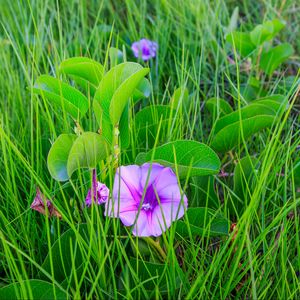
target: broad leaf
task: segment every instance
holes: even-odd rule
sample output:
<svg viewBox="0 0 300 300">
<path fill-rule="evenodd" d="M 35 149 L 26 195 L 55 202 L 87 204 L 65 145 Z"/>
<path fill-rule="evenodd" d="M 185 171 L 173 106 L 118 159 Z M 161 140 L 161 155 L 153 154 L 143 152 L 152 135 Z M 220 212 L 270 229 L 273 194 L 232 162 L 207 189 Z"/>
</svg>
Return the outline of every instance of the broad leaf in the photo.
<svg viewBox="0 0 300 300">
<path fill-rule="evenodd" d="M 185 178 L 187 175 L 192 176 L 202 176 L 206 175 L 215 174 L 219 172 L 220 166 L 220 161 L 217 155 L 211 148 L 204 144 L 195 141 L 185 140 L 180 140 L 172 142 L 163 145 L 152 150 L 146 154 L 145 159 L 147 162 L 152 160 L 160 163 L 164 165 L 172 167 L 174 170 L 178 169 L 179 176 Z"/>
<path fill-rule="evenodd" d="M 283 29 L 285 25 L 278 20 L 279 19 L 275 19 L 271 21 L 267 21 L 262 24 L 258 25 L 251 31 L 250 35 L 252 43 L 256 45 L 256 46 L 260 45 L 266 41 L 268 41 L 274 38 L 279 31 Z"/>
<path fill-rule="evenodd" d="M 255 133 L 265 128 L 271 127 L 276 117 L 277 113 L 278 112 L 274 110 L 274 106 L 270 106 L 268 102 L 260 101 L 260 102 L 251 104 L 241 109 L 241 111 L 236 111 L 221 118 L 216 122 L 215 129 L 215 135 L 211 143 L 212 148 L 220 152 L 225 152 L 230 150 L 242 142 L 242 137 L 241 133 L 243 132 L 243 136 L 245 140 L 251 136 Z"/>
<path fill-rule="evenodd" d="M 73 144 L 77 137 L 73 134 L 61 134 L 56 140 L 53 144 L 49 152 L 47 160 L 48 168 L 51 175 L 55 180 L 62 181 L 68 180 L 69 178 L 67 170 L 67 163 L 69 155 L 69 153 Z"/>
<path fill-rule="evenodd" d="M 213 116 L 220 116 L 220 117 L 230 113 L 234 111 L 233 110 L 229 103 L 225 100 L 220 98 L 211 98 L 206 101 L 205 106 Z"/>
<path fill-rule="evenodd" d="M 106 158 L 109 154 L 110 149 L 104 138 L 98 134 L 93 132 L 85 132 L 76 139 L 69 153 L 69 156 L 67 164 L 67 173 L 70 178 L 74 171 L 80 168 L 95 168 L 98 163 L 102 160 Z"/>
<path fill-rule="evenodd" d="M 194 208 L 189 208 L 185 215 L 185 220 L 180 220 L 176 222 L 176 231 L 180 236 L 185 237 L 189 237 L 191 232 L 192 236 L 196 235 L 205 236 L 220 236 L 229 234 L 229 221 L 220 214 L 213 210 L 209 208 L 203 207 L 196 207 Z"/>
<path fill-rule="evenodd" d="M 140 140 L 144 143 L 146 143 L 151 146 L 153 145 L 157 136 L 160 122 L 161 122 L 160 130 L 159 134 L 160 134 L 159 140 L 167 133 L 168 125 L 170 125 L 170 121 L 175 117 L 176 111 L 170 108 L 170 106 L 164 105 L 153 105 L 145 108 L 138 112 L 135 117 L 135 129 L 137 133 Z"/>
<path fill-rule="evenodd" d="M 263 52 L 260 59 L 260 67 L 263 71 L 269 75 L 273 75 L 272 74 L 276 69 L 278 67 L 291 56 L 294 52 L 293 48 L 290 43 L 285 43 L 280 45 L 279 45 L 271 49 L 267 52 Z"/>
<path fill-rule="evenodd" d="M 226 36 L 226 41 L 227 41 L 236 48 L 236 49 L 241 55 L 241 56 L 245 57 L 251 54 L 256 48 L 256 46 L 251 42 L 250 33 L 249 33 L 234 31 Z"/>
<path fill-rule="evenodd" d="M 54 299 L 61 300 L 68 299 L 69 297 L 65 290 L 59 288 L 51 283 L 44 281 L 35 279 L 26 280 L 22 281 L 22 286 L 18 282 L 10 284 L 1 288 L 0 289 L 0 299 L 6 300 L 25 299 L 36 299 L 43 300 Z"/>
<path fill-rule="evenodd" d="M 133 94 L 135 90 L 139 83 L 142 79 L 149 71 L 149 69 L 144 68 L 131 75 L 130 77 L 123 82 L 115 92 L 111 100 L 109 109 L 110 119 L 112 123 L 113 124 L 117 124 L 119 121 L 123 111 L 127 104 L 129 99 Z"/>
<path fill-rule="evenodd" d="M 60 72 L 65 74 L 71 77 L 75 82 L 86 90 L 90 87 L 92 95 L 94 94 L 99 84 L 104 72 L 104 67 L 99 63 L 89 58 L 85 57 L 74 57 L 65 60 L 61 63 L 59 68 Z"/>
<path fill-rule="evenodd" d="M 187 103 L 188 99 L 189 96 L 188 91 L 186 88 L 180 87 L 175 90 L 171 98 L 170 102 L 170 106 L 175 109 L 176 109 L 180 106 L 181 108 L 183 103 Z"/>
<path fill-rule="evenodd" d="M 54 77 L 46 75 L 41 75 L 43 76 L 38 77 L 34 85 L 33 91 L 38 94 L 44 96 L 54 104 L 64 109 L 75 119 L 83 116 L 87 112 L 89 105 L 88 99 L 79 91 L 76 89 Z"/>
<path fill-rule="evenodd" d="M 216 193 L 214 185 L 215 185 L 215 179 L 213 175 L 209 175 L 211 176 L 200 176 L 191 178 L 190 183 L 190 192 L 187 196 L 189 200 L 189 207 L 205 207 L 218 209 L 220 206 L 220 201 L 217 193 Z"/>
<path fill-rule="evenodd" d="M 51 249 L 51 259 L 49 254 L 46 257 L 42 265 L 43 269 L 51 275 L 51 260 L 53 264 L 54 277 L 57 282 L 61 283 L 67 278 L 71 278 L 71 273 L 74 272 L 73 266 L 75 266 L 75 269 L 79 269 L 84 263 L 84 254 L 80 251 L 82 251 L 78 244 L 79 242 L 78 235 L 85 240 L 88 240 L 88 228 L 86 224 L 80 224 L 76 233 L 73 229 L 69 229 L 60 236 L 54 243 Z M 46 279 L 45 275 L 42 273 L 40 273 L 40 278 Z M 73 253 L 74 260 L 72 263 L 71 259 Z"/>
<path fill-rule="evenodd" d="M 181 289 L 186 290 L 190 286 L 187 278 L 179 266 L 175 263 L 171 265 L 149 262 L 142 260 L 138 260 L 134 258 L 130 258 L 130 269 L 127 265 L 127 268 L 122 272 L 123 282 L 128 275 L 129 277 L 129 283 L 131 288 L 134 288 L 137 284 L 141 284 L 143 288 L 148 294 L 148 298 L 153 298 L 157 287 L 162 295 L 167 295 L 173 299 L 174 293 L 177 289 Z M 136 277 L 132 275 L 136 273 Z M 172 273 L 172 276 L 168 275 Z M 129 272 L 126 274 L 125 272 Z"/>
<path fill-rule="evenodd" d="M 114 47 L 112 47 L 109 49 L 109 53 L 110 63 L 111 68 L 123 62 L 123 52 L 120 50 Z"/>
<path fill-rule="evenodd" d="M 122 100 L 124 105 L 123 109 L 125 108 L 128 100 L 133 94 L 134 90 L 138 85 L 140 81 L 136 79 L 136 74 L 141 75 L 140 71 L 149 69 L 143 69 L 143 67 L 136 63 L 128 63 L 123 63 L 116 66 L 106 73 L 102 79 L 95 95 L 93 103 L 93 106 L 96 118 L 103 136 L 110 142 L 112 141 L 112 134 L 113 126 L 110 117 L 110 109 L 111 101 L 114 95 L 117 91 Z M 134 85 L 134 88 L 129 95 L 128 91 L 122 95 L 121 91 L 127 88 L 127 83 L 131 89 Z M 137 80 L 131 84 L 130 83 L 133 78 Z M 119 100 L 115 98 L 115 103 Z M 123 99 L 128 96 L 126 100 Z M 119 87 L 121 89 L 118 91 Z"/>
<path fill-rule="evenodd" d="M 143 78 L 139 83 L 135 90 L 134 89 L 133 98 L 134 103 L 137 103 L 140 99 L 149 97 L 151 92 L 151 86 L 149 80 L 145 78 Z"/>
</svg>

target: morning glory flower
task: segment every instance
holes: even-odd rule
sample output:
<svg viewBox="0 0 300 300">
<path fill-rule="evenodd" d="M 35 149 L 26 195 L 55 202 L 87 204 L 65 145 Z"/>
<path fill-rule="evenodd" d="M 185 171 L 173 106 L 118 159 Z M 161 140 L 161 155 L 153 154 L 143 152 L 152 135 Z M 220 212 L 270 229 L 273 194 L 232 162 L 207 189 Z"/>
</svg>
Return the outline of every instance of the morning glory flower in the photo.
<svg viewBox="0 0 300 300">
<path fill-rule="evenodd" d="M 37 188 L 36 195 L 30 207 L 31 209 L 35 210 L 44 215 L 46 215 L 45 201 L 49 212 L 49 217 L 55 216 L 56 217 L 61 218 L 61 214 L 55 208 L 50 200 L 46 199 L 46 196 L 42 194 L 39 188 Z"/>
<path fill-rule="evenodd" d="M 88 191 L 85 202 L 88 207 L 93 203 L 93 200 L 96 204 L 100 205 L 106 202 L 108 198 L 109 194 L 109 190 L 106 185 L 98 181 L 97 180 L 96 175 L 96 171 L 94 168 L 93 172 L 92 187 L 93 188 L 88 190 Z M 94 194 L 92 197 L 92 191 L 93 189 Z"/>
<path fill-rule="evenodd" d="M 172 169 L 156 163 L 151 164 L 146 163 L 141 166 L 136 165 L 122 166 L 117 169 L 114 181 L 113 192 L 113 198 L 106 202 L 105 215 L 111 217 L 119 218 L 125 226 L 133 226 L 132 233 L 136 236 L 142 237 L 151 236 L 159 236 L 171 226 L 172 222 L 182 217 L 188 205 L 186 196 L 182 193 L 176 176 Z"/>
<path fill-rule="evenodd" d="M 147 61 L 150 59 L 155 57 L 158 48 L 158 44 L 155 42 L 144 38 L 139 41 L 133 43 L 131 47 L 132 50 L 135 57 L 137 58 L 141 58 L 145 61 Z"/>
</svg>

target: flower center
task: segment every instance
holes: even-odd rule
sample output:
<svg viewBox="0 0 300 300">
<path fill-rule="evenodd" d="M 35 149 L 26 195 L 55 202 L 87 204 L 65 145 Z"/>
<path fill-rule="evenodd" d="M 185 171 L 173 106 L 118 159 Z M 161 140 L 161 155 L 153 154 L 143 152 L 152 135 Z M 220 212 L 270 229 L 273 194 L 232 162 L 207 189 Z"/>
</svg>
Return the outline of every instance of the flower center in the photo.
<svg viewBox="0 0 300 300">
<path fill-rule="evenodd" d="M 143 203 L 141 208 L 146 211 L 153 210 L 158 204 L 158 203 L 155 191 L 153 185 L 152 185 L 147 188 Z"/>
</svg>

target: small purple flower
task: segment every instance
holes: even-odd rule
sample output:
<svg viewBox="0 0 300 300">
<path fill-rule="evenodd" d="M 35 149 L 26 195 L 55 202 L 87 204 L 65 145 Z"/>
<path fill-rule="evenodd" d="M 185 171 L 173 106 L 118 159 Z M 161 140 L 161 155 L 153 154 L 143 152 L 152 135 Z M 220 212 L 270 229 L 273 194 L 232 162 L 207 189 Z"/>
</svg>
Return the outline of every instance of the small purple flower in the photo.
<svg viewBox="0 0 300 300">
<path fill-rule="evenodd" d="M 155 42 L 144 38 L 139 41 L 135 42 L 132 44 L 131 48 L 136 58 L 141 58 L 145 61 L 147 61 L 150 59 L 155 57 L 158 48 L 158 44 Z"/>
<path fill-rule="evenodd" d="M 105 215 L 111 217 L 118 217 L 125 226 L 133 226 L 133 234 L 140 237 L 151 236 L 159 236 L 171 226 L 172 222 L 182 217 L 188 205 L 186 196 L 181 192 L 177 178 L 172 169 L 156 163 L 151 164 L 147 163 L 140 166 L 137 165 L 123 166 L 117 169 L 114 181 L 113 194 L 113 198 L 106 203 Z"/>
<path fill-rule="evenodd" d="M 106 185 L 98 181 L 97 180 L 96 175 L 96 171 L 94 168 L 93 173 L 92 188 L 93 189 L 89 189 L 87 194 L 85 202 L 88 207 L 93 203 L 93 200 L 96 204 L 100 205 L 106 202 L 109 196 L 109 190 Z M 94 194 L 92 198 L 92 190 Z"/>
</svg>

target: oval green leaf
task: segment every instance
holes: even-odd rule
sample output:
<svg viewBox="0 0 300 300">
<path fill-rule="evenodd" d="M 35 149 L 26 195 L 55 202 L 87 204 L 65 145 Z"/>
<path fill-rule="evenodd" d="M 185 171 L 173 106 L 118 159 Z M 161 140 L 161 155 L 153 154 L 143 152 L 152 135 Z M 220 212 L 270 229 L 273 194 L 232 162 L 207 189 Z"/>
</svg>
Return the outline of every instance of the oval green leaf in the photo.
<svg viewBox="0 0 300 300">
<path fill-rule="evenodd" d="M 53 144 L 50 150 L 48 155 L 47 162 L 48 168 L 51 175 L 55 180 L 61 181 L 65 181 L 69 179 L 67 168 L 67 163 L 70 151 L 74 142 L 76 139 L 76 135 L 72 134 L 61 134 L 56 140 Z"/>
<path fill-rule="evenodd" d="M 122 83 L 115 92 L 111 100 L 109 109 L 110 119 L 112 123 L 113 124 L 117 124 L 119 121 L 126 105 L 127 104 L 129 99 L 133 94 L 135 90 L 139 83 L 149 71 L 149 69 L 147 68 L 143 68 L 133 74 Z"/>
<path fill-rule="evenodd" d="M 87 57 L 73 57 L 68 59 L 67 59 L 62 62 L 59 67 L 60 72 L 69 76 L 80 86 L 85 90 L 88 90 L 88 87 L 90 87 L 91 93 L 94 94 L 99 84 L 104 72 L 104 68 L 101 64 L 94 60 Z"/>
<path fill-rule="evenodd" d="M 219 213 L 216 211 L 206 207 L 197 207 L 193 208 L 189 208 L 185 215 L 185 220 L 180 220 L 176 222 L 176 232 L 182 237 L 186 237 L 198 235 L 211 237 L 212 236 L 220 236 L 229 234 L 229 221 Z"/>
<path fill-rule="evenodd" d="M 208 110 L 213 116 L 219 116 L 221 117 L 227 114 L 229 114 L 233 112 L 233 110 L 229 103 L 225 100 L 220 98 L 211 98 L 206 101 L 205 106 Z"/>
<path fill-rule="evenodd" d="M 34 84 L 33 91 L 37 94 L 44 96 L 53 103 L 58 106 L 65 110 L 75 119 L 83 116 L 87 112 L 89 105 L 88 99 L 79 91 L 76 89 L 54 77 L 46 75 L 41 75 L 43 76 L 38 77 Z"/>
<path fill-rule="evenodd" d="M 262 54 L 260 60 L 260 67 L 263 71 L 269 75 L 273 75 L 272 74 L 276 69 L 278 67 L 291 56 L 294 52 L 292 45 L 288 43 L 284 43 L 284 44 L 279 45 Z"/>
<path fill-rule="evenodd" d="M 147 153 L 145 157 L 146 161 L 155 161 L 167 166 L 173 167 L 174 171 L 177 167 L 180 178 L 181 177 L 192 176 L 201 176 L 214 174 L 218 173 L 221 165 L 220 161 L 216 153 L 208 146 L 204 144 L 195 141 L 183 140 L 179 140 L 172 142 L 168 143 L 154 149 Z"/>
<path fill-rule="evenodd" d="M 70 178 L 74 171 L 80 168 L 95 168 L 98 163 L 109 155 L 109 148 L 107 143 L 103 136 L 93 132 L 85 132 L 76 139 L 69 153 L 67 164 L 67 173 Z"/>
<path fill-rule="evenodd" d="M 265 128 L 271 127 L 277 115 L 277 111 L 273 108 L 277 107 L 270 105 L 269 101 L 262 100 L 259 102 L 253 103 L 241 109 L 241 111 L 236 111 L 223 117 L 216 122 L 215 129 L 215 135 L 211 143 L 212 148 L 220 152 L 225 152 L 230 150 L 234 147 L 238 145 L 242 142 L 242 136 L 241 134 L 243 129 L 243 135 L 245 140 L 257 132 Z"/>
<path fill-rule="evenodd" d="M 1 288 L 0 289 L 0 299 L 10 300 L 21 299 L 28 299 L 32 297 L 32 299 L 38 299 L 42 300 L 55 299 L 64 300 L 69 298 L 69 297 L 65 290 L 59 288 L 51 283 L 45 281 L 34 279 L 28 280 L 22 280 L 22 287 L 18 282 L 10 284 Z"/>
</svg>

